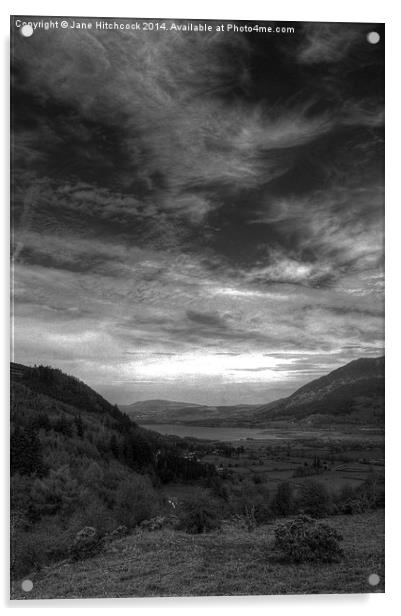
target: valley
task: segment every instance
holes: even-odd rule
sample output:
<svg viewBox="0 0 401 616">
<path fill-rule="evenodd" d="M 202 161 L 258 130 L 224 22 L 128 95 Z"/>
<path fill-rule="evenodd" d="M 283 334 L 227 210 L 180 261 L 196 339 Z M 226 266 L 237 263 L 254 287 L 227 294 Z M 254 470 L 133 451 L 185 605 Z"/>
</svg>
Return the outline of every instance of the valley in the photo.
<svg viewBox="0 0 401 616">
<path fill-rule="evenodd" d="M 383 571 L 382 540 L 371 546 L 367 540 L 373 532 L 382 533 L 384 498 L 384 421 L 380 371 L 382 361 L 372 360 L 362 366 L 367 376 L 356 375 L 362 364 L 351 363 L 341 373 L 310 384 L 291 397 L 263 408 L 232 406 L 222 414 L 237 413 L 237 420 L 209 426 L 204 406 L 160 400 L 145 401 L 136 405 L 137 412 L 148 421 L 133 421 L 133 416 L 114 406 L 80 380 L 48 367 L 11 364 L 11 451 L 12 597 L 21 598 L 20 581 L 27 576 L 35 582 L 34 597 L 103 596 L 93 577 L 100 558 L 102 570 L 113 571 L 104 583 L 105 596 L 145 596 L 169 594 L 245 594 L 249 592 L 313 592 L 326 587 L 331 593 L 350 572 L 353 581 L 346 587 L 355 592 L 367 592 L 366 579 L 372 569 Z M 241 573 L 249 564 L 247 555 L 266 545 L 269 556 L 262 555 L 261 564 L 269 570 L 281 562 L 274 550 L 274 530 L 283 518 L 306 513 L 317 519 L 328 517 L 329 528 L 346 528 L 344 544 L 348 547 L 342 562 L 324 571 L 311 564 L 303 565 L 303 572 L 312 571 L 313 585 L 291 580 L 292 566 L 283 563 L 276 578 L 269 583 L 259 573 L 252 581 Z M 194 576 L 183 589 L 178 578 L 154 577 L 143 564 L 163 569 L 162 561 L 169 562 L 178 556 Z M 234 554 L 238 568 L 231 585 L 222 579 L 215 585 L 217 562 L 224 558 L 228 563 Z M 329 394 L 341 401 L 336 413 L 329 404 L 319 421 L 310 421 L 318 400 L 327 403 Z M 66 570 L 75 582 L 74 591 L 68 590 L 58 572 Z M 364 385 L 365 414 L 358 413 L 360 386 Z M 195 563 L 186 548 L 188 543 L 203 556 Z M 294 412 L 293 401 L 298 395 L 303 413 Z M 89 544 L 79 543 L 81 534 L 91 532 Z M 327 587 L 329 571 L 335 576 Z M 182 420 L 189 414 L 198 421 Z M 113 540 L 123 528 L 124 537 Z M 219 546 L 216 560 L 213 546 Z M 305 399 L 311 405 L 307 414 Z M 268 412 L 270 419 L 259 419 Z M 371 367 L 380 375 L 372 376 Z"/>
</svg>

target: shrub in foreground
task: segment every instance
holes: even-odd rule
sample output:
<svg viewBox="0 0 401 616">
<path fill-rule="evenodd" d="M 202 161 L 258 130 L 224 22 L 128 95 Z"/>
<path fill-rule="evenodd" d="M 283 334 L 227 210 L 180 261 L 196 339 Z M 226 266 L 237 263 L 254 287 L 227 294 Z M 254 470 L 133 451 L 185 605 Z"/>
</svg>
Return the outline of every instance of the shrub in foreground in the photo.
<svg viewBox="0 0 401 616">
<path fill-rule="evenodd" d="M 275 547 L 282 552 L 289 561 L 297 563 L 314 561 L 331 562 L 336 561 L 341 557 L 343 553 L 339 543 L 343 538 L 341 534 L 333 528 L 327 525 L 305 515 L 301 515 L 291 521 L 279 524 L 275 529 Z"/>
</svg>

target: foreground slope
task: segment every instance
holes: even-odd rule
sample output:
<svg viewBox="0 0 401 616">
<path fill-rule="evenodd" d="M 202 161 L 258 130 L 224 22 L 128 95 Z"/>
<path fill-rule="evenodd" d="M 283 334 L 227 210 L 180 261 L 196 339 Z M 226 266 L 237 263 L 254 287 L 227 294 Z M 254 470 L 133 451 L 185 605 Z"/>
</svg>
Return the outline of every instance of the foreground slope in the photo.
<svg viewBox="0 0 401 616">
<path fill-rule="evenodd" d="M 274 535 L 272 526 L 262 526 L 251 532 L 229 528 L 220 532 L 193 536 L 177 531 L 137 532 L 112 544 L 109 550 L 93 558 L 77 563 L 63 563 L 32 575 L 33 589 L 30 593 L 23 593 L 20 579 L 12 585 L 12 599 L 88 598 L 164 596 L 251 595 L 325 593 L 360 593 L 384 591 L 384 511 L 376 511 L 357 515 L 331 517 L 324 521 L 340 531 L 343 536 L 344 557 L 341 562 L 328 564 L 287 564 L 273 549 Z M 368 577 L 375 572 L 381 580 L 375 587 L 369 585 Z"/>
</svg>

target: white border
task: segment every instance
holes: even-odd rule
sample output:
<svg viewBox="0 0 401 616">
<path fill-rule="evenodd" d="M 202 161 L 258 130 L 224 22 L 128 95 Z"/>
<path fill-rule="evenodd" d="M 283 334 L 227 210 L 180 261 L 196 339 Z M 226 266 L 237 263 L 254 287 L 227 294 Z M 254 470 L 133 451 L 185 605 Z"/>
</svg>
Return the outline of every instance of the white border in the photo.
<svg viewBox="0 0 401 616">
<path fill-rule="evenodd" d="M 67 600 L 8 602 L 8 562 L 5 556 L 8 539 L 8 509 L 2 506 L 3 556 L 1 564 L 2 606 L 22 613 L 27 608 L 35 611 L 49 608 L 57 611 L 62 608 L 86 613 L 101 609 L 125 608 L 149 614 L 162 612 L 168 616 L 179 614 L 203 615 L 206 610 L 212 614 L 229 611 L 232 616 L 243 615 L 244 609 L 265 615 L 269 609 L 284 615 L 295 613 L 299 616 L 346 614 L 376 616 L 379 610 L 385 610 L 386 615 L 396 608 L 400 574 L 400 553 L 399 480 L 399 440 L 401 436 L 401 409 L 398 403 L 401 365 L 399 361 L 400 335 L 400 255 L 397 249 L 400 244 L 400 191 L 399 182 L 400 136 L 399 132 L 400 98 L 400 60 L 401 28 L 400 11 L 396 3 L 389 0 L 334 0 L 330 2 L 306 0 L 280 0 L 276 4 L 253 0 L 240 3 L 218 0 L 203 0 L 198 4 L 173 0 L 162 0 L 140 3 L 116 0 L 109 4 L 75 0 L 57 3 L 48 1 L 24 2 L 5 2 L 1 6 L 1 47 L 4 55 L 1 63 L 3 94 L 0 98 L 2 108 L 3 136 L 9 133 L 8 91 L 9 75 L 9 15 L 44 15 L 175 18 L 204 19 L 249 19 L 254 20 L 367 22 L 386 23 L 386 217 L 386 380 L 387 403 L 386 414 L 386 501 L 386 594 L 358 595 L 336 595 L 210 598 L 198 599 L 147 599 Z M 3 297 L 8 298 L 9 275 L 8 254 L 9 232 L 8 203 L 9 167 L 8 140 L 3 137 L 1 174 L 4 190 L 3 217 L 1 222 L 2 246 L 1 272 Z M 0 387 L 3 394 L 3 460 L 7 460 L 8 444 L 8 369 L 9 307 L 6 301 L 2 301 L 3 350 L 0 377 Z M 8 495 L 8 462 L 3 465 L 4 494 Z"/>
</svg>

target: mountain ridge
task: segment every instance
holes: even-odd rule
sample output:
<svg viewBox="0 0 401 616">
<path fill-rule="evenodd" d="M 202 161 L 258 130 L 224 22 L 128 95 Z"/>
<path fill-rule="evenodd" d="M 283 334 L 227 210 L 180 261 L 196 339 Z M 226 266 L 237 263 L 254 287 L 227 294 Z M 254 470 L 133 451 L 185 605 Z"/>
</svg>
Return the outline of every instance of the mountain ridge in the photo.
<svg viewBox="0 0 401 616">
<path fill-rule="evenodd" d="M 385 360 L 384 356 L 375 358 L 361 358 L 352 361 L 304 385 L 288 397 L 274 404 L 262 405 L 255 410 L 255 416 L 260 420 L 286 416 L 301 419 L 317 414 L 340 416 L 346 418 L 359 410 L 358 404 L 363 406 L 365 398 L 365 412 L 370 403 L 384 412 L 384 368 Z"/>
<path fill-rule="evenodd" d="M 382 423 L 384 419 L 384 368 L 385 360 L 382 356 L 374 358 L 359 358 L 307 383 L 299 388 L 289 396 L 265 404 L 245 405 L 218 405 L 214 406 L 158 400 L 156 409 L 151 400 L 119 407 L 135 420 L 147 423 L 187 423 L 192 425 L 217 426 L 225 425 L 260 426 L 271 421 L 294 421 L 312 423 L 344 422 L 349 423 Z"/>
</svg>

